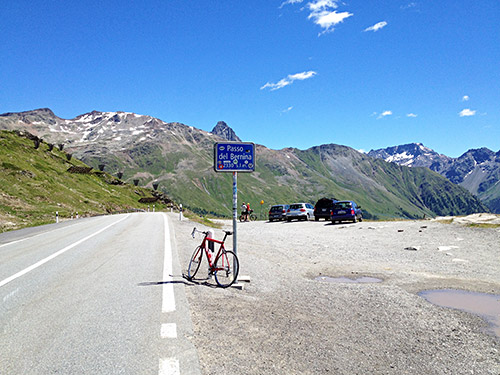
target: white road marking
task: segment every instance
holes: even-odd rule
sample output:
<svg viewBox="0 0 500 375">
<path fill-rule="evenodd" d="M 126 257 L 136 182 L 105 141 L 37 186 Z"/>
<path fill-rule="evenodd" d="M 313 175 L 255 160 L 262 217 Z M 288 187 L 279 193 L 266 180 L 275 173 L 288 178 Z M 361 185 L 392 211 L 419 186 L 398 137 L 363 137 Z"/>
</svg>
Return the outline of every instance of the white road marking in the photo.
<svg viewBox="0 0 500 375">
<path fill-rule="evenodd" d="M 75 247 L 89 239 L 99 234 L 129 217 L 128 215 L 111 224 L 88 236 L 60 250 L 17 273 L 0 282 L 0 287 L 1 287 L 18 278 L 39 267 L 51 260 L 71 249 Z"/>
<path fill-rule="evenodd" d="M 25 241 L 36 237 L 41 236 L 45 234 L 54 232 L 59 230 L 68 228 L 73 226 L 77 224 L 75 223 L 61 228 L 57 228 L 53 230 L 44 232 L 28 237 L 17 240 L 0 245 L 0 248 L 10 245 Z"/>
<path fill-rule="evenodd" d="M 164 232 L 165 242 L 164 246 L 165 250 L 164 258 L 163 279 L 162 304 L 162 312 L 171 312 L 176 310 L 175 302 L 174 289 L 172 281 L 173 281 L 172 272 L 172 253 L 167 215 L 163 213 L 164 221 Z"/>
<path fill-rule="evenodd" d="M 179 362 L 177 359 L 171 358 L 168 358 L 164 359 L 160 359 L 159 366 L 159 375 L 180 375 Z"/>
<path fill-rule="evenodd" d="M 161 325 L 161 338 L 177 338 L 177 328 L 176 323 L 166 323 Z"/>
<path fill-rule="evenodd" d="M 11 298 L 16 294 L 19 292 L 19 288 L 16 288 L 16 289 L 12 291 L 12 292 L 7 295 L 3 297 L 3 302 L 5 302 L 10 298 Z"/>
</svg>

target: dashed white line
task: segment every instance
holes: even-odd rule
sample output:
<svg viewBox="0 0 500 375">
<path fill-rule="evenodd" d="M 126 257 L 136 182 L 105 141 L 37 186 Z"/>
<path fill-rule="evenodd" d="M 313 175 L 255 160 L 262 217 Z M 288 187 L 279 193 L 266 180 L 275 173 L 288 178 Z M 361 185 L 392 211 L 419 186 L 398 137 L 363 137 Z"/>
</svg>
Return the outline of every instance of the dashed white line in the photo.
<svg viewBox="0 0 500 375">
<path fill-rule="evenodd" d="M 159 366 L 159 375 L 179 375 L 180 373 L 179 362 L 177 359 L 173 358 L 167 358 L 165 359 L 160 359 Z"/>
<path fill-rule="evenodd" d="M 173 270 L 172 261 L 172 252 L 168 222 L 168 218 L 166 214 L 163 214 L 164 218 L 164 235 L 165 239 L 164 248 L 163 288 L 162 293 L 162 312 L 173 312 L 176 308 L 172 274 Z M 180 375 L 180 369 L 179 360 L 176 358 L 160 358 L 159 363 L 159 375 Z M 161 325 L 161 331 L 160 333 L 162 338 L 175 339 L 177 338 L 177 327 L 175 323 L 166 323 Z"/>
<path fill-rule="evenodd" d="M 19 272 L 7 278 L 0 282 L 0 287 L 1 287 L 18 278 L 39 267 L 51 260 L 71 249 L 75 247 L 89 239 L 97 235 L 111 227 L 126 219 L 130 215 L 127 215 L 121 219 L 111 224 L 88 236 L 64 248 L 41 260 Z"/>
<path fill-rule="evenodd" d="M 177 338 L 177 327 L 175 323 L 166 323 L 161 325 L 161 337 L 164 338 L 171 338 L 169 339 Z"/>
</svg>

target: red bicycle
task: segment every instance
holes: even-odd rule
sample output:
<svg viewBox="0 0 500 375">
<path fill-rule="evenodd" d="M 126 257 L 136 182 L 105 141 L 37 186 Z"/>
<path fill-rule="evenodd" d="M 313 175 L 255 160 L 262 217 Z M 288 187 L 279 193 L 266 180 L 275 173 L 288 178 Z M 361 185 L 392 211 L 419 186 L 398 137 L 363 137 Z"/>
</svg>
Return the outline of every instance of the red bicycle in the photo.
<svg viewBox="0 0 500 375">
<path fill-rule="evenodd" d="M 203 258 L 203 254 L 205 253 L 209 267 L 208 272 L 209 276 L 214 274 L 217 284 L 221 287 L 226 288 L 230 286 L 236 281 L 239 269 L 239 262 L 237 256 L 231 251 L 225 249 L 224 244 L 225 241 L 228 236 L 232 235 L 232 231 L 224 231 L 225 235 L 222 241 L 221 241 L 208 237 L 209 231 L 198 231 L 195 227 L 191 234 L 194 239 L 196 232 L 201 233 L 204 235 L 202 242 L 195 250 L 190 260 L 187 272 L 187 279 L 192 280 L 198 272 Z M 220 245 L 217 253 L 214 258 L 214 253 L 212 249 L 215 249 L 215 243 Z"/>
</svg>

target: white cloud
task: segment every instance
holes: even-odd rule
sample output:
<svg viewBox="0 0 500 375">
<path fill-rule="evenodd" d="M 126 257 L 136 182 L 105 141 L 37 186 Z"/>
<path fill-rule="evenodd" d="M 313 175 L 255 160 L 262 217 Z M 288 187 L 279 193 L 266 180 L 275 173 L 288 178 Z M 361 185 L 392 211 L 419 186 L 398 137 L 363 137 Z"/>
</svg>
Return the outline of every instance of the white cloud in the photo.
<svg viewBox="0 0 500 375">
<path fill-rule="evenodd" d="M 282 114 L 290 112 L 293 108 L 293 106 L 291 106 L 287 108 L 281 111 L 280 110 L 280 114 Z"/>
<path fill-rule="evenodd" d="M 459 114 L 460 117 L 465 117 L 474 116 L 476 114 L 476 110 L 467 109 L 463 109 Z"/>
<path fill-rule="evenodd" d="M 317 35 L 319 36 L 325 33 L 334 31 L 334 26 L 342 22 L 347 18 L 353 16 L 353 14 L 348 12 L 337 12 L 338 4 L 341 0 L 311 0 L 301 10 L 306 9 L 310 11 L 308 18 L 312 20 L 316 24 L 320 26 L 324 30 Z M 303 2 L 303 0 L 286 0 L 281 3 L 280 8 L 290 4 L 298 4 Z"/>
<path fill-rule="evenodd" d="M 338 0 L 317 0 L 308 3 L 307 6 L 311 12 L 308 17 L 308 19 L 312 19 L 314 23 L 318 25 L 324 29 L 322 33 L 318 33 L 321 35 L 325 33 L 334 31 L 334 26 L 340 23 L 345 19 L 349 17 L 353 16 L 353 14 L 348 12 L 342 12 L 338 13 L 335 9 L 339 8 L 337 4 Z"/>
<path fill-rule="evenodd" d="M 334 9 L 338 8 L 337 1 L 338 0 L 317 0 L 307 4 L 307 7 L 313 12 L 318 12 L 329 9 Z"/>
<path fill-rule="evenodd" d="M 378 22 L 378 23 L 365 29 L 364 31 L 366 32 L 369 31 L 373 31 L 375 32 L 381 29 L 387 25 L 387 22 L 385 21 L 381 21 L 383 22 Z"/>
<path fill-rule="evenodd" d="M 292 80 L 303 80 L 311 78 L 318 73 L 314 72 L 315 71 L 307 71 L 309 72 L 304 72 L 295 74 L 293 75 L 289 75 L 288 78 Z"/>
<path fill-rule="evenodd" d="M 313 20 L 313 22 L 322 27 L 324 31 L 318 35 L 320 35 L 325 33 L 334 31 L 334 26 L 341 22 L 345 19 L 353 15 L 352 13 L 344 12 L 338 13 L 335 11 L 323 11 L 321 12 L 314 12 L 310 14 L 308 18 Z"/>
<path fill-rule="evenodd" d="M 285 1 L 281 4 L 279 8 L 283 8 L 282 7 L 287 5 L 292 4 L 302 3 L 304 1 L 302 0 L 288 0 L 286 1 Z"/>
<path fill-rule="evenodd" d="M 410 3 L 405 6 L 401 6 L 401 9 L 406 9 L 413 8 L 417 6 L 417 3 L 413 2 Z"/>
<path fill-rule="evenodd" d="M 393 114 L 393 112 L 389 110 L 387 110 L 383 112 L 376 118 L 379 119 L 380 119 L 384 117 L 389 116 Z"/>
<path fill-rule="evenodd" d="M 466 95 L 462 97 L 462 101 L 468 101 L 470 99 L 469 96 Z"/>
<path fill-rule="evenodd" d="M 266 88 L 270 88 L 271 91 L 273 91 L 284 87 L 292 83 L 292 81 L 286 79 L 282 79 L 277 83 L 267 83 L 259 89 L 261 89 L 262 90 Z"/>
<path fill-rule="evenodd" d="M 287 77 L 282 79 L 276 83 L 267 83 L 260 88 L 262 90 L 266 88 L 270 88 L 271 91 L 277 90 L 287 86 L 291 84 L 296 80 L 303 80 L 311 78 L 317 74 L 317 72 L 313 71 L 306 71 L 308 72 L 296 73 L 298 74 L 288 75 Z"/>
<path fill-rule="evenodd" d="M 419 115 L 412 113 L 410 113 L 405 116 L 412 118 L 415 118 Z"/>
</svg>

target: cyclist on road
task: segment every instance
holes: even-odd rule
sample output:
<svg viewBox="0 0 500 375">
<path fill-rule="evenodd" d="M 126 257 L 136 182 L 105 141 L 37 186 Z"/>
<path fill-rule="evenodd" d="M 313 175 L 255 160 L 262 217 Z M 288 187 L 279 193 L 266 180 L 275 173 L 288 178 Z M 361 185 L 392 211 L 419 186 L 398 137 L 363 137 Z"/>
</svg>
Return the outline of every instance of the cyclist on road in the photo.
<svg viewBox="0 0 500 375">
<path fill-rule="evenodd" d="M 247 220 L 248 222 L 248 211 L 247 207 L 250 207 L 246 205 L 245 202 L 243 202 L 241 208 L 241 215 L 244 216 L 246 222 Z"/>
<path fill-rule="evenodd" d="M 246 209 L 246 220 L 244 221 L 249 221 L 249 216 L 252 211 L 250 208 L 250 204 L 248 203 L 247 202 Z"/>
</svg>

